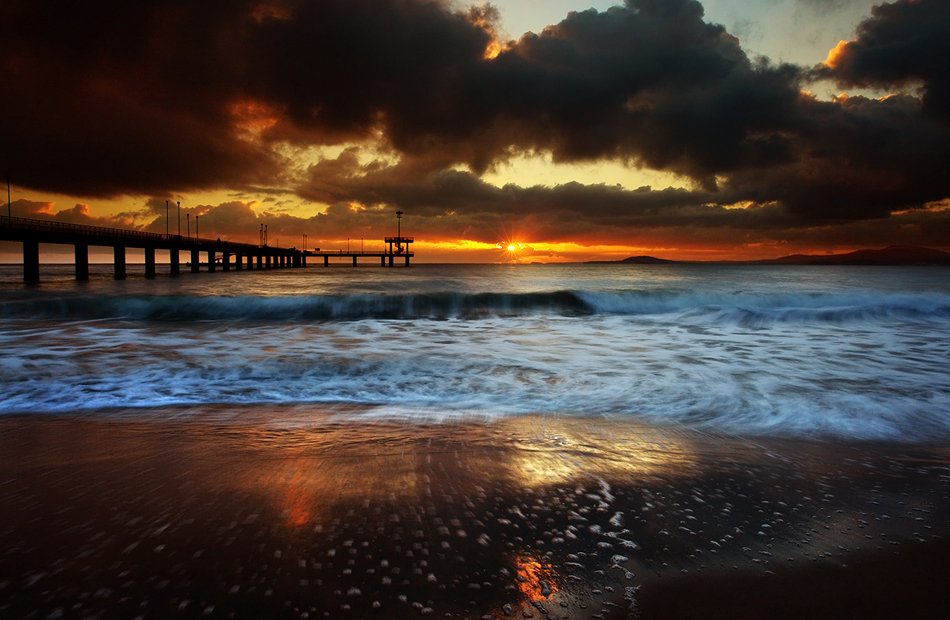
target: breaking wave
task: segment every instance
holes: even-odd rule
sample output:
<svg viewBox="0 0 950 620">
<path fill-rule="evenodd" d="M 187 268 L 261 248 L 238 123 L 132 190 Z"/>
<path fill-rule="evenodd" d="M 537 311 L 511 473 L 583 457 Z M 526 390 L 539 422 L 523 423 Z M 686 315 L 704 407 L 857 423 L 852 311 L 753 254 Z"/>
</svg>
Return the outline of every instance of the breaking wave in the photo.
<svg viewBox="0 0 950 620">
<path fill-rule="evenodd" d="M 615 315 L 638 316 L 677 314 L 719 322 L 732 322 L 747 326 L 803 322 L 846 322 L 892 319 L 925 321 L 950 319 L 950 294 L 813 293 L 738 293 L 733 294 L 662 290 L 602 292 L 561 290 L 550 292 L 507 293 L 445 293 L 261 296 L 37 296 L 0 305 L 0 315 L 5 318 L 86 319 L 108 318 L 144 321 L 324 321 L 378 319 L 412 320 L 421 319 L 457 319 L 474 320 L 494 317 Z"/>
</svg>

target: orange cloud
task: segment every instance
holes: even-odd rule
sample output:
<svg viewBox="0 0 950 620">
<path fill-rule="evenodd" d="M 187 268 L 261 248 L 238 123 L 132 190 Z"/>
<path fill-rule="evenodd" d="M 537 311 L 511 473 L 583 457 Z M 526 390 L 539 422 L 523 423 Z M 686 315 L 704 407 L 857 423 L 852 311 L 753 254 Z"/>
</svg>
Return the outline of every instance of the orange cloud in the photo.
<svg viewBox="0 0 950 620">
<path fill-rule="evenodd" d="M 274 127 L 278 122 L 280 117 L 276 109 L 272 106 L 253 100 L 245 100 L 233 103 L 229 110 L 236 133 L 241 137 L 246 139 L 259 137 L 262 133 Z"/>
<path fill-rule="evenodd" d="M 839 40 L 835 47 L 830 50 L 822 64 L 832 69 L 838 67 L 844 57 L 848 52 L 848 48 L 851 43 L 850 41 L 843 40 Z"/>
</svg>

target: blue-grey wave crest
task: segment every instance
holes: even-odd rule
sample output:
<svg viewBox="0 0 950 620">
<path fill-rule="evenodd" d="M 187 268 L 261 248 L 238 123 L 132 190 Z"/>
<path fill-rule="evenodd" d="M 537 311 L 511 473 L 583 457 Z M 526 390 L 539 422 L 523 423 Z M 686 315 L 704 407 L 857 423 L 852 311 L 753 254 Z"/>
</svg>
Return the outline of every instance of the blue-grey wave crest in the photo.
<svg viewBox="0 0 950 620">
<path fill-rule="evenodd" d="M 3 318 L 90 319 L 112 318 L 137 321 L 196 321 L 205 320 L 275 322 L 383 319 L 407 320 L 424 319 L 457 319 L 476 320 L 485 318 L 547 315 L 564 316 L 607 315 L 640 316 L 679 314 L 689 318 L 701 318 L 714 322 L 731 322 L 748 326 L 802 322 L 847 322 L 890 319 L 911 320 L 950 320 L 950 295 L 935 293 L 903 294 L 859 293 L 706 293 L 670 290 L 590 291 L 562 290 L 546 292 L 507 293 L 470 293 L 448 292 L 435 293 L 268 296 L 34 296 L 28 299 L 8 301 L 0 305 L 0 314 Z"/>
</svg>

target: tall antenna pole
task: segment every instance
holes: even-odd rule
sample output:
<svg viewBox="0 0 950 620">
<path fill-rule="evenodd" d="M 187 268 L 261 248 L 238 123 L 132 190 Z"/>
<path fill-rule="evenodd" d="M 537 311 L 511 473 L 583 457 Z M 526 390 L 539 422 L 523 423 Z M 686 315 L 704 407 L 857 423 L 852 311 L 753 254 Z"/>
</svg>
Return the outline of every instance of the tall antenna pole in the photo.
<svg viewBox="0 0 950 620">
<path fill-rule="evenodd" d="M 180 237 L 181 236 L 180 223 L 180 201 L 176 201 L 177 207 L 178 232 L 178 236 Z"/>
<path fill-rule="evenodd" d="M 168 200 L 166 200 L 166 238 L 169 234 L 169 209 Z"/>
</svg>

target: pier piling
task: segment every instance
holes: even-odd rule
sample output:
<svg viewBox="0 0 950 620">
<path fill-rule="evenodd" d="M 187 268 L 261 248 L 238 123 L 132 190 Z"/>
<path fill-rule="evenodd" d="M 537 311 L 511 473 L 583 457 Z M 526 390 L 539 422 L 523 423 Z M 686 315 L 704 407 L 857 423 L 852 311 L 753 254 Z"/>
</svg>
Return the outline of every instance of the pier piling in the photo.
<svg viewBox="0 0 950 620">
<path fill-rule="evenodd" d="M 144 247 L 145 276 L 148 279 L 155 278 L 156 274 L 155 251 L 155 247 Z"/>
<path fill-rule="evenodd" d="M 76 243 L 74 247 L 75 263 L 75 278 L 79 281 L 85 281 L 89 279 L 89 272 L 88 245 Z"/>
<path fill-rule="evenodd" d="M 119 280 L 124 280 L 126 277 L 126 252 L 124 246 L 116 245 L 114 248 L 114 279 Z"/>
<path fill-rule="evenodd" d="M 37 241 L 28 240 L 23 242 L 23 273 L 24 281 L 28 283 L 35 283 L 39 281 L 39 245 Z"/>
</svg>

